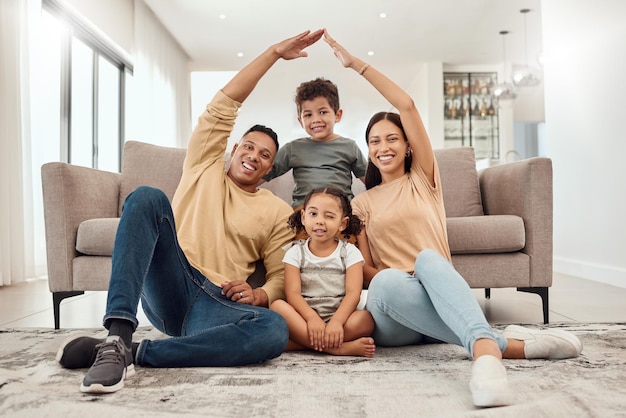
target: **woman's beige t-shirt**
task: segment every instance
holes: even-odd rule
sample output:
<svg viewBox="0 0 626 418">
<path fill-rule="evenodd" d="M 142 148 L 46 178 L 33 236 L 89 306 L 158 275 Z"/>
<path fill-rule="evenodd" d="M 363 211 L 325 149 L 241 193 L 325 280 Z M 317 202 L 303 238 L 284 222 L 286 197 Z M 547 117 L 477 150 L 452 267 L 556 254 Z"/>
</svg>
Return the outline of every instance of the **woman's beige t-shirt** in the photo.
<svg viewBox="0 0 626 418">
<path fill-rule="evenodd" d="M 425 249 L 432 249 L 451 261 L 446 228 L 446 219 L 439 170 L 435 160 L 435 187 L 431 186 L 424 171 L 414 162 L 410 172 L 400 178 L 385 184 L 381 184 L 358 195 L 352 201 L 353 210 L 364 222 L 373 261 L 376 269 L 395 268 L 412 273 L 418 253 Z"/>
</svg>

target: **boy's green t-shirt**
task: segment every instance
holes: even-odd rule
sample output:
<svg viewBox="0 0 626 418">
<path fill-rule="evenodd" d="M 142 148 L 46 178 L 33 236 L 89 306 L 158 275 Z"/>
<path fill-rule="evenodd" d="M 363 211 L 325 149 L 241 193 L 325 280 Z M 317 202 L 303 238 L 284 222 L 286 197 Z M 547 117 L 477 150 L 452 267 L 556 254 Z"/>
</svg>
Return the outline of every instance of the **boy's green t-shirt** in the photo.
<svg viewBox="0 0 626 418">
<path fill-rule="evenodd" d="M 293 200 L 292 207 L 297 207 L 303 204 L 305 196 L 311 189 L 324 186 L 333 186 L 338 188 L 348 195 L 350 199 L 354 196 L 351 189 L 352 183 L 352 174 L 358 178 L 364 176 L 367 166 L 367 162 L 363 154 L 354 140 L 342 137 L 326 142 L 315 141 L 308 137 L 294 140 L 282 146 L 277 153 L 272 170 L 263 179 L 268 181 L 283 174 L 292 169 L 295 183 L 292 195 Z"/>
</svg>

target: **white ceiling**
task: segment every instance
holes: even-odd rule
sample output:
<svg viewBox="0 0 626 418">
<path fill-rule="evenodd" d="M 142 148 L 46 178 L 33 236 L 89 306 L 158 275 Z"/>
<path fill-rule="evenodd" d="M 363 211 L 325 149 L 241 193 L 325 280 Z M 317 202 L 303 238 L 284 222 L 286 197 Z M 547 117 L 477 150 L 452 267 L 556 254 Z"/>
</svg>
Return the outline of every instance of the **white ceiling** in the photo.
<svg viewBox="0 0 626 418">
<path fill-rule="evenodd" d="M 191 70 L 237 70 L 271 44 L 308 29 L 327 28 L 331 35 L 355 54 L 378 65 L 391 62 L 398 66 L 413 65 L 417 62 L 442 62 L 446 64 L 501 64 L 503 60 L 503 40 L 499 32 L 505 30 L 511 31 L 505 38 L 506 62 L 523 65 L 527 55 L 529 64 L 535 65 L 541 49 L 541 0 L 319 0 L 311 2 L 302 2 L 290 0 L 144 0 L 191 57 Z M 308 67 L 327 66 L 335 58 L 325 49 L 327 45 L 314 45 L 309 50 Z M 526 18 L 528 48 L 526 55 L 524 44 L 524 15 L 519 12 L 524 8 L 532 9 Z M 378 16 L 384 11 L 388 16 L 383 19 Z M 374 51 L 375 56 L 367 57 L 368 51 Z M 240 51 L 244 57 L 236 56 Z"/>
</svg>

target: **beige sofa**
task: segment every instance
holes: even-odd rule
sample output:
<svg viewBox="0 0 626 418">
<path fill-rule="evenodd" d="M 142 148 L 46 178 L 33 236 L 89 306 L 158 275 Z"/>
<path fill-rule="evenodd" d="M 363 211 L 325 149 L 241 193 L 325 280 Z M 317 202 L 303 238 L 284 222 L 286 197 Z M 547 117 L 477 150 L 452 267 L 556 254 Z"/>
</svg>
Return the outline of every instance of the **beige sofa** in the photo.
<svg viewBox="0 0 626 418">
<path fill-rule="evenodd" d="M 441 173 L 450 245 L 454 265 L 472 288 L 485 288 L 486 297 L 490 297 L 490 288 L 516 288 L 520 291 L 538 293 L 542 298 L 544 323 L 548 323 L 548 289 L 552 283 L 552 167 L 550 158 L 534 158 L 487 168 L 477 173 L 473 148 L 465 148 L 435 150 Z M 42 165 L 42 175 L 49 287 L 53 297 L 55 328 L 59 328 L 60 303 L 63 299 L 90 291 L 107 291 L 111 268 L 111 256 L 115 234 L 124 198 L 140 184 L 161 188 L 171 200 L 180 178 L 185 150 L 129 141 L 124 146 L 121 173 L 113 173 L 56 162 Z M 262 185 L 290 203 L 293 183 L 291 172 Z M 365 189 L 363 184 L 356 179 L 353 187 L 356 195 Z"/>
</svg>

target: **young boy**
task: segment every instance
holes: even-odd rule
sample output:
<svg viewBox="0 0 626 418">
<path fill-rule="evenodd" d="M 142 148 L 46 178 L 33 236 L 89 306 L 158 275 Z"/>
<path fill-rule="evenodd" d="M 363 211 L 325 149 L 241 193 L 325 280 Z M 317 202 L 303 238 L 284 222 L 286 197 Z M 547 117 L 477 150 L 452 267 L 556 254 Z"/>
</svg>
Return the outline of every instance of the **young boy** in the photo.
<svg viewBox="0 0 626 418">
<path fill-rule="evenodd" d="M 297 210 L 303 203 L 304 198 L 311 189 L 324 186 L 335 186 L 352 199 L 352 173 L 363 182 L 367 165 L 367 161 L 354 140 L 342 137 L 334 132 L 334 125 L 342 119 L 337 86 L 330 81 L 322 78 L 316 78 L 315 80 L 304 82 L 297 88 L 295 98 L 299 122 L 309 136 L 291 141 L 280 148 L 275 158 L 273 168 L 263 179 L 268 181 L 283 174 L 292 169 L 295 183 L 292 195 L 292 206 Z"/>
</svg>

